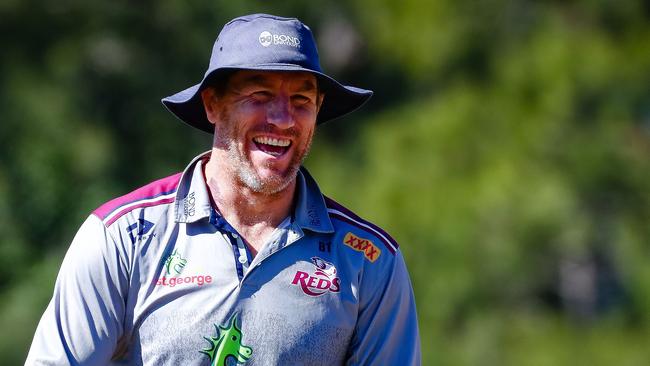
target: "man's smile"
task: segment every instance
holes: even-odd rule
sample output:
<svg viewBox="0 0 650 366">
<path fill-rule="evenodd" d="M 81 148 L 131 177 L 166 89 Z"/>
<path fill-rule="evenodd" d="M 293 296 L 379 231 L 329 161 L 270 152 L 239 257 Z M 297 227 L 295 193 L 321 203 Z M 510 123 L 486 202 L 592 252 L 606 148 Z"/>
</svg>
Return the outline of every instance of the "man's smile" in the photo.
<svg viewBox="0 0 650 366">
<path fill-rule="evenodd" d="M 290 148 L 292 144 L 290 139 L 279 138 L 267 136 L 259 136 L 252 139 L 256 147 L 261 151 L 267 154 L 271 155 L 275 157 L 279 157 L 286 153 Z"/>
</svg>

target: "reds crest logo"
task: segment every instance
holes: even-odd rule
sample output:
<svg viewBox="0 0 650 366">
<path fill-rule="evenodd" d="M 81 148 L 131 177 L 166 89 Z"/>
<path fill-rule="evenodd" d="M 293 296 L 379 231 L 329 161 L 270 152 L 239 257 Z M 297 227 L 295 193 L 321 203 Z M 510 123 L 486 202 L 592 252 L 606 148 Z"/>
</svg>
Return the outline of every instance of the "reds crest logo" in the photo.
<svg viewBox="0 0 650 366">
<path fill-rule="evenodd" d="M 293 285 L 300 286 L 303 292 L 308 295 L 316 297 L 322 295 L 327 292 L 331 292 L 336 293 L 340 291 L 340 279 L 336 276 L 337 270 L 333 264 L 318 257 L 312 257 L 311 260 L 315 267 L 316 267 L 313 273 L 297 271 L 291 284 Z"/>
</svg>

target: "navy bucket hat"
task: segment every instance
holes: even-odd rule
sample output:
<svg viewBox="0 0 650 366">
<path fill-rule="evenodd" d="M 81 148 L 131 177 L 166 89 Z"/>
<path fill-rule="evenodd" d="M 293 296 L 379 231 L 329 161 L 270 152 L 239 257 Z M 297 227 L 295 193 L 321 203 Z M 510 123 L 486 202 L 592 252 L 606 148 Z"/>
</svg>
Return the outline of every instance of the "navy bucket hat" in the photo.
<svg viewBox="0 0 650 366">
<path fill-rule="evenodd" d="M 323 123 L 354 111 L 366 102 L 372 95 L 372 91 L 341 84 L 332 78 L 324 74 L 320 66 L 317 47 L 310 29 L 297 19 L 280 17 L 264 14 L 255 14 L 240 17 L 228 22 L 223 28 L 214 44 L 208 68 L 201 82 L 176 94 L 162 99 L 164 106 L 178 118 L 192 126 L 209 133 L 214 133 L 214 127 L 207 119 L 200 93 L 211 81 L 226 73 L 238 70 L 291 71 L 308 72 L 316 76 L 319 82 L 319 88 L 325 97 L 317 118 L 317 124 Z"/>
</svg>

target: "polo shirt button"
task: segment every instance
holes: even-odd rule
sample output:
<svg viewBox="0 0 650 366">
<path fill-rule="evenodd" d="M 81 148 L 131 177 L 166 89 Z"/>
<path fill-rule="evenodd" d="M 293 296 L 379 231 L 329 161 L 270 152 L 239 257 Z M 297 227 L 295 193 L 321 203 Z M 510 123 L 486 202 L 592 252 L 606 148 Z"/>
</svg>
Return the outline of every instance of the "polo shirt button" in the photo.
<svg viewBox="0 0 650 366">
<path fill-rule="evenodd" d="M 238 259 L 239 262 L 243 264 L 247 262 L 247 258 L 243 256 L 240 256 Z"/>
<path fill-rule="evenodd" d="M 238 238 L 238 235 L 235 233 L 234 233 L 231 235 L 235 238 Z"/>
</svg>

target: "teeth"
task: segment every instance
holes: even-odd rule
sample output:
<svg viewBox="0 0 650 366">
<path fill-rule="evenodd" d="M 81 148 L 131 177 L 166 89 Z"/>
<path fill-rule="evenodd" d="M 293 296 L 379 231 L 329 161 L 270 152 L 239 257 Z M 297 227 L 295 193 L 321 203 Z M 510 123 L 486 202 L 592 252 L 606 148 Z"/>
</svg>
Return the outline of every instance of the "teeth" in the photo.
<svg viewBox="0 0 650 366">
<path fill-rule="evenodd" d="M 279 139 L 267 137 L 257 137 L 253 140 L 257 143 L 268 145 L 283 147 L 286 147 L 290 145 L 290 140 L 283 139 Z"/>
</svg>

